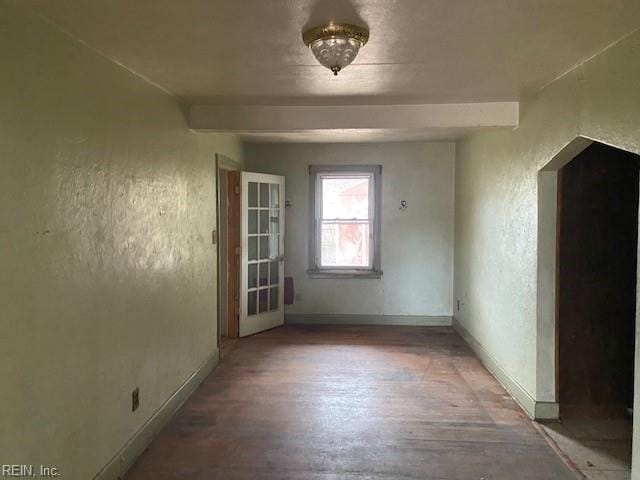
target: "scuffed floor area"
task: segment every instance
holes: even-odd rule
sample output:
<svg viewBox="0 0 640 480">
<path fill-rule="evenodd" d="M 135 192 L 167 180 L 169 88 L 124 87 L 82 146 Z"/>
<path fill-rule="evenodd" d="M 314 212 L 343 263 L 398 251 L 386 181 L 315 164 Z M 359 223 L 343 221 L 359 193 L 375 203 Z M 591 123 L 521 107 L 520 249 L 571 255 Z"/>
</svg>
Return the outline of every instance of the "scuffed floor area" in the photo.
<svg viewBox="0 0 640 480">
<path fill-rule="evenodd" d="M 451 328 L 437 327 L 326 326 L 287 326 L 239 340 L 129 472 L 127 480 L 301 479 L 310 480 L 402 479 L 457 480 L 572 480 L 576 478 L 527 417 Z"/>
<path fill-rule="evenodd" d="M 543 424 L 542 428 L 562 452 L 588 480 L 631 480 L 632 421 L 626 419 L 598 420 L 583 420 L 571 419 L 556 423 Z"/>
</svg>

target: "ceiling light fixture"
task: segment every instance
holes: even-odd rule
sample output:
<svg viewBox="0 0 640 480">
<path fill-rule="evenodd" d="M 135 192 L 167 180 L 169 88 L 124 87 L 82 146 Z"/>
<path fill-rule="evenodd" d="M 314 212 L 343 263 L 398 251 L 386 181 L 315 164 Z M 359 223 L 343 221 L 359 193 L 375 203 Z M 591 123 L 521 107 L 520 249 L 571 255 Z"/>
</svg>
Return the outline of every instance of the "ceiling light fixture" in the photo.
<svg viewBox="0 0 640 480">
<path fill-rule="evenodd" d="M 315 27 L 305 31 L 302 36 L 304 42 L 311 50 L 318 61 L 324 66 L 332 71 L 336 75 L 344 68 L 351 64 L 357 55 L 361 47 L 365 45 L 369 38 L 369 32 L 367 28 L 348 24 L 332 22 L 326 25 Z"/>
</svg>

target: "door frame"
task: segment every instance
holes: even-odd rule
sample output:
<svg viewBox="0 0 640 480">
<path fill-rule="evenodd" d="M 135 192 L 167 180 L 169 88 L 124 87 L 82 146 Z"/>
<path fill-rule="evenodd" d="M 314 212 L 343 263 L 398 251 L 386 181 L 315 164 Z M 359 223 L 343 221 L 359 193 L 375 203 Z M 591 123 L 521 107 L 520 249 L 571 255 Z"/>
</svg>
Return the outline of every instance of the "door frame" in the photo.
<svg viewBox="0 0 640 480">
<path fill-rule="evenodd" d="M 553 156 L 538 172 L 537 178 L 538 188 L 537 250 L 536 349 L 536 372 L 535 397 L 532 401 L 530 415 L 538 420 L 557 420 L 559 416 L 559 405 L 557 399 L 557 331 L 556 325 L 557 311 L 557 240 L 558 218 L 557 212 L 558 204 L 558 171 L 592 143 L 590 139 L 576 137 Z"/>
<path fill-rule="evenodd" d="M 232 338 L 239 338 L 240 289 L 240 250 L 241 246 L 240 227 L 240 220 L 241 216 L 240 207 L 240 170 L 228 170 L 227 173 L 228 210 L 227 215 L 228 222 L 227 229 L 227 302 L 227 337 Z"/>
<path fill-rule="evenodd" d="M 225 320 L 221 314 L 221 307 L 222 289 L 223 281 L 227 286 L 227 335 L 232 338 L 237 338 L 238 334 L 238 325 L 237 314 L 240 306 L 235 304 L 239 301 L 239 281 L 235 291 L 237 294 L 235 300 L 232 295 L 233 290 L 228 288 L 228 272 L 229 260 L 238 258 L 236 251 L 227 241 L 227 272 L 221 272 L 222 258 L 219 246 L 220 242 L 219 236 L 221 231 L 221 195 L 219 182 L 221 171 L 225 171 L 229 177 L 229 172 L 234 172 L 239 182 L 239 174 L 241 167 L 239 164 L 230 158 L 216 152 L 215 157 L 215 188 L 216 210 L 216 229 L 213 235 L 216 246 L 216 273 L 217 285 L 216 292 L 217 296 L 216 313 L 217 323 L 216 344 L 219 349 L 222 329 L 221 328 L 222 324 Z M 227 185 L 228 198 L 233 194 L 237 199 L 237 215 L 238 224 L 236 230 L 236 247 L 239 247 L 239 194 L 235 194 L 235 188 L 230 188 L 230 184 L 228 180 Z M 230 307 L 234 307 L 236 314 L 236 318 L 235 322 L 230 320 L 231 315 L 229 315 Z M 226 232 L 230 232 L 229 223 L 230 216 L 228 211 L 226 217 L 228 221 Z"/>
</svg>

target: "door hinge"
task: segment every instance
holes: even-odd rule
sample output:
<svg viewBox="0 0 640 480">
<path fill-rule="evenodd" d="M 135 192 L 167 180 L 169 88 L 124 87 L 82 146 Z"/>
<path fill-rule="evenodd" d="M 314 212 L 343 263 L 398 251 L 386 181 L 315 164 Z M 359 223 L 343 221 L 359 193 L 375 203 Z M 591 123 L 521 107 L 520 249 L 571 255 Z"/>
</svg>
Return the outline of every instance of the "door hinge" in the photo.
<svg viewBox="0 0 640 480">
<path fill-rule="evenodd" d="M 235 250 L 235 254 L 239 256 L 240 254 L 240 247 L 236 247 Z"/>
<path fill-rule="evenodd" d="M 234 191 L 236 195 L 239 195 L 240 193 L 240 186 L 238 185 L 236 185 Z"/>
<path fill-rule="evenodd" d="M 212 230 L 212 244 L 215 245 L 217 244 L 217 232 L 214 228 L 214 230 Z"/>
</svg>

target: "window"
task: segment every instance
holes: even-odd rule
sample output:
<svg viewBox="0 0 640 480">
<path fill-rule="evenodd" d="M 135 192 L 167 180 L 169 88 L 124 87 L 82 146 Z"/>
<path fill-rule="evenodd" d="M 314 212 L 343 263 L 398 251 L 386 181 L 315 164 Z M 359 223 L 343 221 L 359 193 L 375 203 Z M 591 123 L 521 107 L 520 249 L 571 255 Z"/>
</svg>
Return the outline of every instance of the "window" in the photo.
<svg viewBox="0 0 640 480">
<path fill-rule="evenodd" d="M 312 276 L 346 277 L 380 277 L 382 273 L 380 269 L 380 212 L 381 166 L 344 166 L 310 166 L 310 186 L 309 274 Z"/>
</svg>

